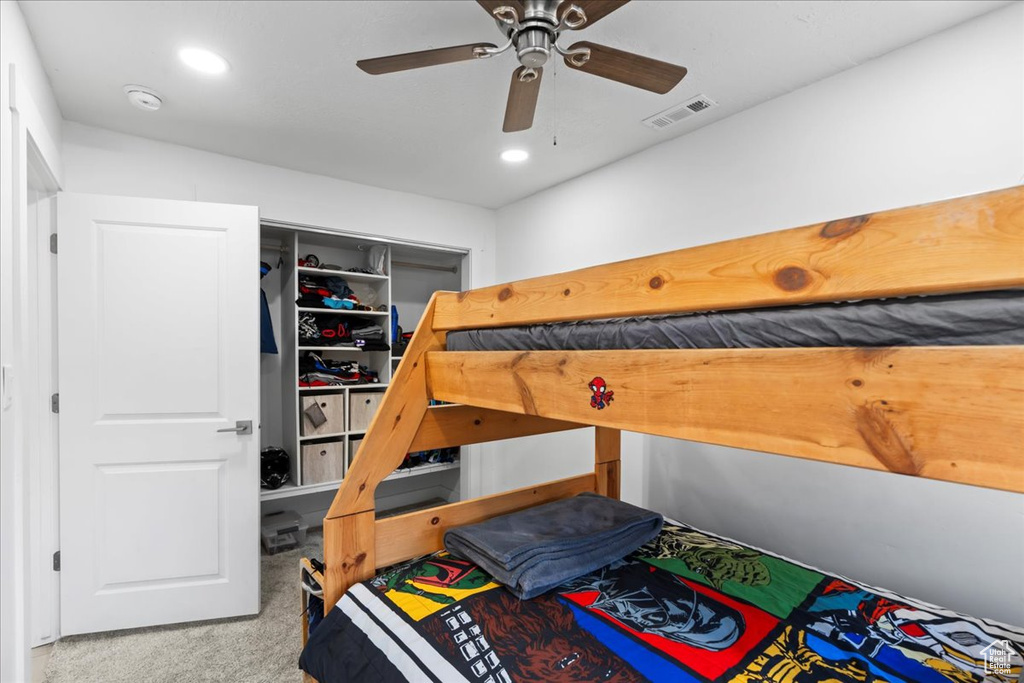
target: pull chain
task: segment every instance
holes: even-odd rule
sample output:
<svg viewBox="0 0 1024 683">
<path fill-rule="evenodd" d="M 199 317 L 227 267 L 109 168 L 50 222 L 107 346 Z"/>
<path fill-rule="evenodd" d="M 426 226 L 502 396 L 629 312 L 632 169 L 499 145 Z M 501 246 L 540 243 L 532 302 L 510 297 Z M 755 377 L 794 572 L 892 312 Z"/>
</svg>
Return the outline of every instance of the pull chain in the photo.
<svg viewBox="0 0 1024 683">
<path fill-rule="evenodd" d="M 557 98 L 557 58 L 552 62 L 552 66 L 553 114 L 553 146 L 557 146 L 558 113 Z"/>
</svg>

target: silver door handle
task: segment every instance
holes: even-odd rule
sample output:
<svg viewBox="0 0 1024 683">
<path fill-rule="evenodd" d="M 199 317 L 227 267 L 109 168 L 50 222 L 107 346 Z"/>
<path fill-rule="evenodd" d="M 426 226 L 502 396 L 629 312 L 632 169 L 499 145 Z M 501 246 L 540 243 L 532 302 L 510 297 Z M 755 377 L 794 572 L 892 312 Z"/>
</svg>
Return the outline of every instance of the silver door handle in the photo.
<svg viewBox="0 0 1024 683">
<path fill-rule="evenodd" d="M 235 422 L 236 426 L 233 428 L 218 429 L 217 432 L 232 432 L 241 435 L 248 435 L 253 433 L 252 428 L 252 420 L 240 420 Z"/>
</svg>

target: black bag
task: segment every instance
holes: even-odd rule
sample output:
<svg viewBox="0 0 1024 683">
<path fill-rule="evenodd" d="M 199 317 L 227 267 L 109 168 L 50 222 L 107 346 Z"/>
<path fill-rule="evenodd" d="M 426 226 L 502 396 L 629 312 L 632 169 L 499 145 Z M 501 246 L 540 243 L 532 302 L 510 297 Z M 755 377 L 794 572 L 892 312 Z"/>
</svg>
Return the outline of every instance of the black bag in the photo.
<svg viewBox="0 0 1024 683">
<path fill-rule="evenodd" d="M 261 487 L 267 489 L 277 489 L 290 480 L 290 457 L 286 451 L 278 447 L 268 447 L 261 450 Z"/>
</svg>

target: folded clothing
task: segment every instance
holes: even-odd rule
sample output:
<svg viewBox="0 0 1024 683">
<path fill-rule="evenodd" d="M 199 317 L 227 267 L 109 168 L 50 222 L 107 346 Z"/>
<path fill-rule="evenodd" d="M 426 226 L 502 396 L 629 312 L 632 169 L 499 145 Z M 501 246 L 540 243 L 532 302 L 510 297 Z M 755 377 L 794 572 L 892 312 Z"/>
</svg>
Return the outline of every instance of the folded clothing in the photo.
<svg viewBox="0 0 1024 683">
<path fill-rule="evenodd" d="M 305 387 L 332 386 L 351 384 L 379 383 L 378 373 L 355 361 L 326 359 L 313 352 L 306 352 L 299 360 L 299 385 Z"/>
<path fill-rule="evenodd" d="M 660 514 L 593 493 L 584 493 L 577 496 L 490 519 L 486 521 L 449 530 L 444 535 L 444 547 L 452 554 L 477 564 L 522 600 L 540 595 L 564 582 L 603 567 L 629 554 L 656 536 L 661 530 L 664 518 Z"/>
<path fill-rule="evenodd" d="M 381 326 L 373 323 L 367 323 L 363 322 L 354 324 L 350 333 L 354 339 L 379 340 L 384 340 L 384 331 Z"/>
<path fill-rule="evenodd" d="M 302 275 L 299 280 L 299 296 L 295 303 L 302 307 L 323 308 L 341 310 L 371 310 L 371 306 L 363 305 L 344 279 L 336 276 L 325 277 Z"/>
</svg>

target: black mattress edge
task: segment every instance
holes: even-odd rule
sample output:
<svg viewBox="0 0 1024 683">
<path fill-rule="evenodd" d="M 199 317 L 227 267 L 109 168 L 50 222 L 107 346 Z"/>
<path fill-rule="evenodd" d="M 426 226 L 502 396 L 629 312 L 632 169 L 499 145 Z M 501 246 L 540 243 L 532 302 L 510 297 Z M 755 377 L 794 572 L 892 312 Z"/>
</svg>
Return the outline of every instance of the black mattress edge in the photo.
<svg viewBox="0 0 1024 683">
<path fill-rule="evenodd" d="M 999 290 L 961 294 L 894 298 L 793 306 L 539 324 L 526 326 L 450 331 L 447 336 L 448 351 L 589 350 L 732 348 L 839 347 L 986 345 L 1024 344 L 1024 290 Z"/>
</svg>

